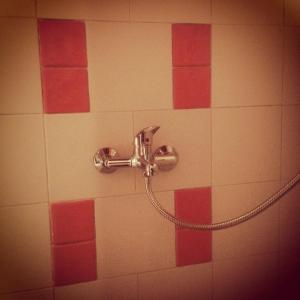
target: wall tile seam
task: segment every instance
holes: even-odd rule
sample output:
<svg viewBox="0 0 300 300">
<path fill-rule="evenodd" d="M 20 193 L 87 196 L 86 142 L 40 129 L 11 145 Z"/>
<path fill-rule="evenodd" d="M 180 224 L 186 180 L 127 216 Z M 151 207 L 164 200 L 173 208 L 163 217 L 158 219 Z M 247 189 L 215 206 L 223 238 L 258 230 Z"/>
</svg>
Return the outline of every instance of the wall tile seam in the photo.
<svg viewBox="0 0 300 300">
<path fill-rule="evenodd" d="M 271 255 L 275 255 L 275 254 L 279 256 L 280 250 L 279 248 L 275 250 L 265 251 L 263 251 L 251 254 L 243 255 L 237 255 L 220 258 L 215 258 L 214 256 L 213 254 L 212 260 L 212 261 L 218 263 L 216 262 L 232 261 L 238 259 L 249 258 L 253 257 L 257 257 Z M 214 254 L 214 251 L 212 251 L 212 255 L 213 253 Z M 214 250 L 214 247 L 213 248 Z"/>
<path fill-rule="evenodd" d="M 64 115 L 73 116 L 77 116 L 90 114 L 93 115 L 108 113 L 133 113 L 133 114 L 141 112 L 168 112 L 189 111 L 192 109 L 183 108 L 185 109 L 176 109 L 170 108 L 164 109 L 160 109 L 150 108 L 152 109 L 138 110 L 102 110 L 100 111 L 96 110 L 92 110 L 88 112 L 81 112 L 59 113 L 42 113 L 44 112 L 38 113 L 33 112 L 25 113 L 0 113 L 0 117 L 15 116 L 41 116 L 45 115 L 49 116 L 66 116 Z M 211 107 L 201 108 L 195 108 L 191 110 L 195 111 L 213 110 L 224 109 L 243 109 L 271 107 L 276 107 L 280 108 L 281 106 L 286 107 L 300 106 L 300 103 L 285 103 L 281 104 L 272 104 L 250 105 L 240 105 L 230 106 L 232 105 L 224 106 L 216 106 L 212 105 Z"/>
<path fill-rule="evenodd" d="M 51 246 L 53 246 L 59 248 L 67 246 L 75 245 L 88 244 L 92 242 L 96 241 L 96 237 L 92 239 L 83 240 L 79 241 L 65 242 L 59 243 L 55 243 L 51 241 Z"/>
<path fill-rule="evenodd" d="M 4 292 L 6 293 L 0 292 L 0 296 L 17 296 L 21 293 L 29 293 L 39 291 L 49 290 L 53 290 L 55 288 L 52 284 L 52 286 L 47 286 L 39 288 L 29 289 L 20 290 L 9 292 L 10 293 Z M 54 298 L 52 299 L 54 300 Z"/>
<path fill-rule="evenodd" d="M 238 256 L 230 257 L 226 258 L 216 259 L 213 257 L 212 263 L 216 264 L 214 263 L 233 261 L 239 260 L 247 258 L 258 257 L 275 256 L 279 256 L 280 250 L 279 248 L 278 250 L 270 251 L 266 251 L 258 253 L 246 255 L 244 256 Z"/>
</svg>

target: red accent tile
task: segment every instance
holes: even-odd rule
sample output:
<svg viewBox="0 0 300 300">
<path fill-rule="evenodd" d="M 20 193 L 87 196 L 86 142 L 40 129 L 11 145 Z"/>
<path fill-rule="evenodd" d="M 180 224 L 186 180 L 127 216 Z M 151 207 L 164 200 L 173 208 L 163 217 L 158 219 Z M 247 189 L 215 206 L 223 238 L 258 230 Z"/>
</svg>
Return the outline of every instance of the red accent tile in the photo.
<svg viewBox="0 0 300 300">
<path fill-rule="evenodd" d="M 88 76 L 86 68 L 47 68 L 42 71 L 43 96 L 44 104 L 44 111 L 47 113 L 60 113 L 83 112 L 88 112 L 89 110 Z"/>
<path fill-rule="evenodd" d="M 176 229 L 176 266 L 182 266 L 207 262 L 212 260 L 212 233 L 209 231 L 202 232 L 190 230 L 180 229 Z"/>
<path fill-rule="evenodd" d="M 173 70 L 173 105 L 175 109 L 205 108 L 210 107 L 210 103 L 211 93 L 210 89 L 211 83 L 211 71 L 209 66 L 203 66 L 201 67 L 175 67 Z"/>
<path fill-rule="evenodd" d="M 81 243 L 59 246 L 52 246 L 54 264 L 54 269 L 53 273 L 55 286 L 65 285 L 70 284 L 95 280 L 97 279 L 96 254 L 96 246 L 95 241 L 90 241 L 92 242 Z"/>
<path fill-rule="evenodd" d="M 176 227 L 176 262 L 177 266 L 181 266 L 206 262 L 212 260 L 212 231 L 194 231 L 189 229 L 185 229 L 180 227 Z M 211 215 L 211 187 L 206 187 L 204 188 L 188 189 L 175 191 L 175 207 L 176 217 L 192 223 L 211 223 L 212 218 Z"/>
<path fill-rule="evenodd" d="M 40 51 L 41 63 L 44 66 L 58 66 L 87 67 L 87 59 L 85 25 L 83 21 L 63 20 L 39 20 L 38 24 L 39 32 Z"/>
<path fill-rule="evenodd" d="M 206 65 L 210 65 L 211 57 L 211 26 L 207 24 L 172 24 L 172 38 L 173 66 L 185 66 Z"/>
<path fill-rule="evenodd" d="M 52 204 L 51 209 L 51 219 L 52 231 L 52 242 L 55 244 L 62 244 L 78 242 L 91 240 L 95 238 L 95 230 L 94 207 L 94 200 L 86 200 L 84 201 L 68 202 Z"/>
</svg>

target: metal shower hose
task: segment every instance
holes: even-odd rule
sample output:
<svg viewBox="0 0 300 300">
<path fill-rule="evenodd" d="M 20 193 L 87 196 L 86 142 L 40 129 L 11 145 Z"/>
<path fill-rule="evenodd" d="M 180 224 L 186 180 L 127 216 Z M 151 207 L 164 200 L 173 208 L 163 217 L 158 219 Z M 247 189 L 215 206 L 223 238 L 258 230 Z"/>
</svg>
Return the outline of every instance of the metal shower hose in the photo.
<svg viewBox="0 0 300 300">
<path fill-rule="evenodd" d="M 181 227 L 189 228 L 195 230 L 218 230 L 223 229 L 237 225 L 246 221 L 262 212 L 273 204 L 277 201 L 300 181 L 300 173 L 299 173 L 294 177 L 284 186 L 278 191 L 274 194 L 268 198 L 262 203 L 253 209 L 240 216 L 227 220 L 218 223 L 208 224 L 199 224 L 191 223 L 178 219 L 173 215 L 164 209 L 155 197 L 152 190 L 151 183 L 151 177 L 145 177 L 145 182 L 147 195 L 150 202 L 158 211 L 161 215 L 171 222 Z"/>
</svg>

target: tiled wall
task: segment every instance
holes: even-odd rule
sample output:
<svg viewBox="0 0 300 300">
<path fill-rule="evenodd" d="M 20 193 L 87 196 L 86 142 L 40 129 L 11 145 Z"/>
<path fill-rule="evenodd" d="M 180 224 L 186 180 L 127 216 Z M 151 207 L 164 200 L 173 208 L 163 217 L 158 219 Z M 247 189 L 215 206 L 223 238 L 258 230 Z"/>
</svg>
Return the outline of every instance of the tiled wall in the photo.
<svg viewBox="0 0 300 300">
<path fill-rule="evenodd" d="M 299 298 L 300 202 L 300 187 L 296 188 L 270 209 L 246 223 L 226 230 L 214 232 L 197 232 L 176 227 L 161 217 L 147 201 L 140 171 L 123 169 L 109 175 L 100 174 L 93 167 L 92 156 L 99 147 L 108 146 L 116 148 L 123 157 L 131 154 L 134 134 L 142 128 L 151 125 L 161 125 L 154 139 L 155 147 L 165 144 L 174 145 L 180 156 L 179 164 L 172 172 L 159 174 L 153 179 L 156 195 L 167 210 L 184 219 L 196 222 L 216 222 L 236 216 L 254 207 L 275 191 L 300 169 L 300 3 L 296 0 L 227 0 L 170 0 L 166 1 L 128 0 L 7 0 L 0 3 L 0 133 L 1 138 L 0 161 L 0 300 L 155 299 L 203 299 L 207 300 L 252 299 L 280 295 L 281 299 L 295 299 Z"/>
</svg>

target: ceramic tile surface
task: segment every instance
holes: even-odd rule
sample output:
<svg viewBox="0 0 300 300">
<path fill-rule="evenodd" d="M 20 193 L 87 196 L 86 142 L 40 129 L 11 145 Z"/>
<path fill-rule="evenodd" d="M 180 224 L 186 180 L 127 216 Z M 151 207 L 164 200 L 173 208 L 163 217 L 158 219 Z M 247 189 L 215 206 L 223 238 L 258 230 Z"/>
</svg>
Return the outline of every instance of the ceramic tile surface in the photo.
<svg viewBox="0 0 300 300">
<path fill-rule="evenodd" d="M 117 149 L 121 156 L 129 156 L 132 150 L 131 145 L 133 140 L 132 133 L 132 116 L 128 113 L 101 113 L 99 114 L 69 114 L 47 115 L 46 120 L 46 139 L 49 170 L 50 201 L 54 201 L 73 200 L 106 195 L 125 194 L 134 191 L 134 174 L 133 170 L 124 169 L 110 175 L 98 173 L 93 164 L 93 156 L 99 148 L 110 147 Z"/>
<path fill-rule="evenodd" d="M 282 101 L 281 97 L 282 89 L 282 66 L 283 38 L 282 30 L 279 26 L 213 25 L 212 28 L 212 106 L 243 106 L 280 104 Z"/>
<path fill-rule="evenodd" d="M 0 52 L 0 61 L 1 65 L 0 76 L 0 114 L 31 113 L 42 113 L 42 107 L 40 78 L 38 48 L 38 41 L 36 25 L 36 21 L 32 19 L 10 18 L 0 18 L 0 41 L 1 45 Z"/>
<path fill-rule="evenodd" d="M 52 285 L 51 274 L 50 249 L 50 235 L 48 213 L 48 204 L 38 204 L 22 206 L 0 208 L 0 234 L 1 238 L 0 259 L 0 293 L 5 293 L 24 290 L 28 290 L 48 287 Z"/>
<path fill-rule="evenodd" d="M 172 107 L 171 31 L 170 25 L 166 24 L 134 23 L 111 23 L 87 22 L 86 26 L 87 30 L 87 34 L 91 107 L 91 111 L 125 111 L 155 109 L 166 109 Z"/>
<path fill-rule="evenodd" d="M 173 267 L 175 266 L 175 234 L 174 225 L 161 217 L 149 203 L 145 194 L 116 197 L 109 197 L 96 199 L 96 231 L 98 270 L 98 274 L 99 278 L 110 277 Z M 168 192 L 157 193 L 163 206 L 172 213 L 174 214 L 173 193 Z M 135 259 L 129 259 L 130 257 Z"/>
<path fill-rule="evenodd" d="M 270 180 L 279 180 L 280 176 L 280 169 L 281 117 L 281 107 L 271 106 L 265 107 L 237 108 L 233 109 L 223 108 L 213 110 L 212 131 L 212 153 L 213 185 L 240 183 L 254 182 Z"/>
<path fill-rule="evenodd" d="M 15 115 L 13 116 L 0 116 L 0 128 L 1 142 L 2 146 L 0 152 L 1 177 L 0 190 L 0 206 L 7 205 L 12 205 L 29 203 L 48 202 L 47 188 L 46 167 L 42 117 L 39 115 Z M 12 166 L 17 159 L 23 162 L 18 164 L 18 168 Z"/>
</svg>

